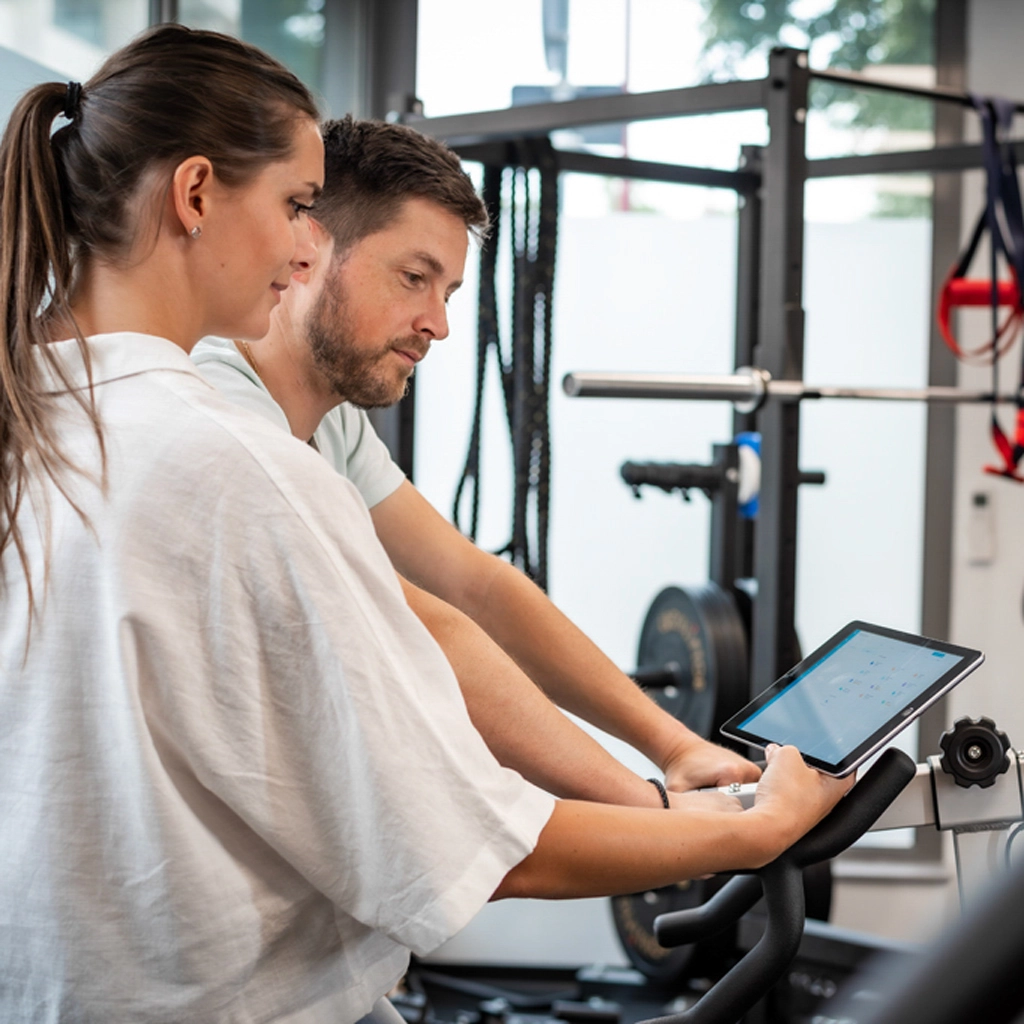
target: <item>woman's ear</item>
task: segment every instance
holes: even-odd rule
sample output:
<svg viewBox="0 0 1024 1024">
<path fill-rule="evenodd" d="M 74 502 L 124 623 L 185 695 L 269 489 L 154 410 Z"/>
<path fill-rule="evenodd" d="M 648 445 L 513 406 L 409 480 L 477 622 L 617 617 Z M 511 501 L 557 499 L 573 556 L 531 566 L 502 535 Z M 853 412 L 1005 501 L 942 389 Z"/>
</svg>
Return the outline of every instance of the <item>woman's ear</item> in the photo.
<svg viewBox="0 0 1024 1024">
<path fill-rule="evenodd" d="M 175 214 L 181 225 L 184 233 L 196 239 L 202 234 L 204 222 L 208 214 L 214 179 L 212 164 L 207 157 L 195 156 L 182 161 L 176 168 L 172 177 L 171 188 L 171 197 Z"/>
</svg>

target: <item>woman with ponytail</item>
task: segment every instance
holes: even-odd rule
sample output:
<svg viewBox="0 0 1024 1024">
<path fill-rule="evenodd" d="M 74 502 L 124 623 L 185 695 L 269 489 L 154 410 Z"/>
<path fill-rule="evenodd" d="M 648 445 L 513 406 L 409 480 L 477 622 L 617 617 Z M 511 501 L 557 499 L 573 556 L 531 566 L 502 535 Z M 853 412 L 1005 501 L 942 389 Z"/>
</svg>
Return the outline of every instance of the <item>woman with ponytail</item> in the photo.
<svg viewBox="0 0 1024 1024">
<path fill-rule="evenodd" d="M 314 103 L 294 76 L 254 47 L 220 35 L 166 25 L 138 37 L 86 83 L 39 85 L 17 105 L 0 144 L 0 861 L 0 1020 L 7 1022 L 182 1022 L 352 1024 L 401 977 L 410 949 L 426 953 L 452 935 L 492 896 L 564 897 L 638 891 L 716 870 L 756 866 L 773 857 L 825 814 L 846 786 L 807 770 L 791 748 L 773 752 L 756 808 L 739 814 L 728 801 L 695 798 L 684 810 L 650 810 L 554 801 L 494 760 L 470 722 L 451 667 L 407 605 L 357 492 L 314 451 L 271 424 L 226 402 L 199 376 L 186 353 L 203 334 L 259 339 L 291 275 L 316 259 L 305 215 L 322 184 L 322 152 Z"/>
</svg>

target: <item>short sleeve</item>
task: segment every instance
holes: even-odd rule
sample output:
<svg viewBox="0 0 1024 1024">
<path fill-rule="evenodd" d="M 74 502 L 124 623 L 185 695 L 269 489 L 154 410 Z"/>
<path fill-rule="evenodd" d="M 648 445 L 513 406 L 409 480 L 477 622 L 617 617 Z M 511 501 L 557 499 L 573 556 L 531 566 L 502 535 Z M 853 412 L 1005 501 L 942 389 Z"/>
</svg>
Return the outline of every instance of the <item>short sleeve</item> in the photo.
<svg viewBox="0 0 1024 1024">
<path fill-rule="evenodd" d="M 259 415 L 290 433 L 290 426 L 284 412 L 232 342 L 223 338 L 207 337 L 194 346 L 190 355 L 201 376 L 231 402 Z"/>
<path fill-rule="evenodd" d="M 342 403 L 326 415 L 315 435 L 318 448 L 339 473 L 348 478 L 356 486 L 368 508 L 372 508 L 396 491 L 407 477 L 393 460 L 388 449 L 376 433 L 366 412 L 347 403 Z"/>
</svg>

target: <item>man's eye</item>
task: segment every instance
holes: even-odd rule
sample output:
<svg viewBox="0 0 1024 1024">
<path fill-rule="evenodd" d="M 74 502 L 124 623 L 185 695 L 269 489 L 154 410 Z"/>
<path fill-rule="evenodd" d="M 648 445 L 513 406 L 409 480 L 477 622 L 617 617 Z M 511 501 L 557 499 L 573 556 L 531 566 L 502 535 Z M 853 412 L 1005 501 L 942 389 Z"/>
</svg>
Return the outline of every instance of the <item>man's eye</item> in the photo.
<svg viewBox="0 0 1024 1024">
<path fill-rule="evenodd" d="M 412 285 L 418 285 L 422 283 L 424 279 L 422 274 L 406 271 L 404 275 L 408 283 Z"/>
<path fill-rule="evenodd" d="M 289 201 L 296 215 L 301 215 L 310 213 L 313 209 L 312 204 L 303 204 L 296 200 L 293 199 Z"/>
</svg>

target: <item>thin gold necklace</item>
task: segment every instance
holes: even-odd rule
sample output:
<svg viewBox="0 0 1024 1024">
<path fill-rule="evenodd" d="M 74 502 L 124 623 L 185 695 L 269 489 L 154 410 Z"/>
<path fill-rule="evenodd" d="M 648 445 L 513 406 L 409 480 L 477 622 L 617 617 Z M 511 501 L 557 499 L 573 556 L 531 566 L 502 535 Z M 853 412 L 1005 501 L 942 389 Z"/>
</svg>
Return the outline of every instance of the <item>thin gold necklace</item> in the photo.
<svg viewBox="0 0 1024 1024">
<path fill-rule="evenodd" d="M 258 379 L 262 382 L 262 376 L 254 356 L 247 341 L 239 339 L 235 341 L 235 345 L 242 354 L 246 361 L 257 375 Z"/>
</svg>

